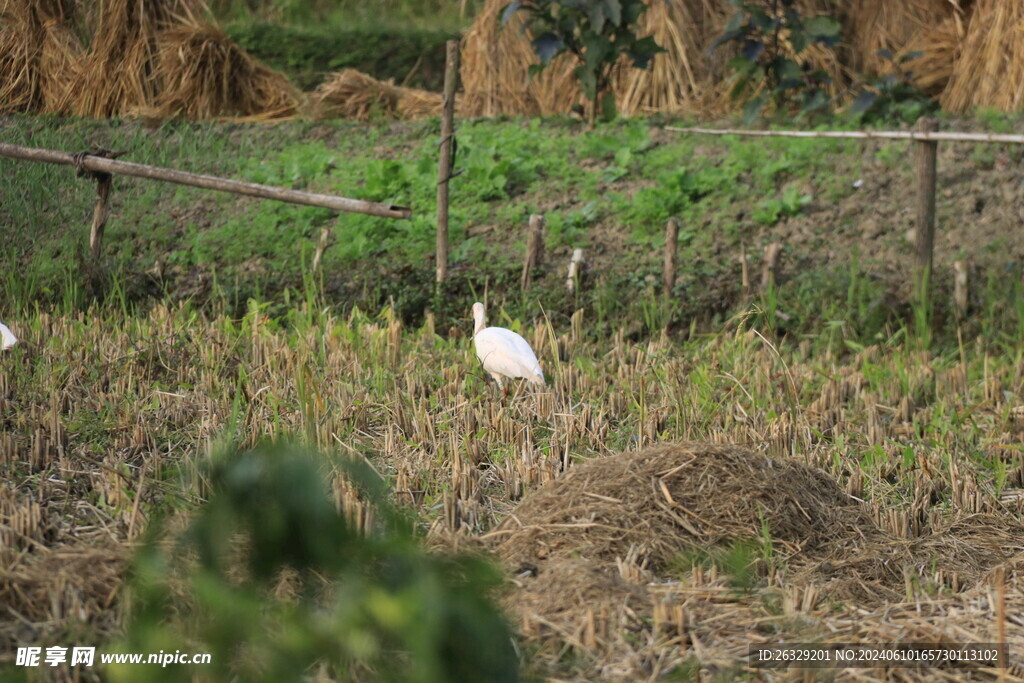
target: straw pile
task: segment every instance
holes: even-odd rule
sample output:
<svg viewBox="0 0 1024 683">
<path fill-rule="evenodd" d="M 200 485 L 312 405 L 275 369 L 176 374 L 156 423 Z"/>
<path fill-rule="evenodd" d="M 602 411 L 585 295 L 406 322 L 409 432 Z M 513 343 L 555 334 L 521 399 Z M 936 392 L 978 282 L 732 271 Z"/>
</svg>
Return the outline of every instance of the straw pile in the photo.
<svg viewBox="0 0 1024 683">
<path fill-rule="evenodd" d="M 660 112 L 716 112 L 729 105 L 726 95 L 729 88 L 727 62 L 732 55 L 726 47 L 712 52 L 711 46 L 735 10 L 728 2 L 701 0 L 660 0 L 650 3 L 640 22 L 640 36 L 653 35 L 666 52 L 656 56 L 649 70 L 633 69 L 624 61 L 616 67 L 612 81 L 619 111 L 626 115 Z M 529 33 L 523 33 L 524 16 L 515 14 L 504 28 L 499 21 L 506 1 L 489 0 L 463 40 L 463 64 L 461 75 L 469 110 L 475 115 L 564 113 L 583 100 L 573 74 L 575 64 L 570 56 L 564 55 L 555 60 L 538 76 L 529 79 L 528 68 L 539 61 L 532 50 Z M 830 3 L 820 0 L 805 0 L 799 4 L 807 17 L 829 12 Z M 828 58 L 814 65 L 826 69 L 838 83 L 842 77 L 833 59 Z"/>
<path fill-rule="evenodd" d="M 311 98 L 310 114 L 314 118 L 321 119 L 338 117 L 364 121 L 380 117 L 385 118 L 414 119 L 440 115 L 442 104 L 442 96 L 431 92 L 395 86 L 391 80 L 385 82 L 353 69 L 346 69 L 333 75 L 319 86 Z"/>
<path fill-rule="evenodd" d="M 162 87 L 153 99 L 155 107 L 146 113 L 157 118 L 182 117 L 195 120 L 229 117 L 241 119 L 277 119 L 296 115 L 301 95 L 285 76 L 249 55 L 220 28 L 190 18 L 158 33 L 155 77 Z"/>
<path fill-rule="evenodd" d="M 505 605 L 518 616 L 523 637 L 554 657 L 569 647 L 596 659 L 595 671 L 614 662 L 636 661 L 637 668 L 670 636 L 702 643 L 702 666 L 713 662 L 715 651 L 739 650 L 742 658 L 756 624 L 765 622 L 760 606 L 784 594 L 794 607 L 788 611 L 821 611 L 820 605 L 847 602 L 859 609 L 886 609 L 907 599 L 908 585 L 930 583 L 954 594 L 984 582 L 991 569 L 1024 551 L 1024 524 L 999 515 L 972 514 L 936 523 L 917 538 L 900 537 L 878 526 L 864 509 L 824 473 L 798 462 L 773 460 L 736 446 L 679 442 L 594 460 L 577 466 L 527 496 L 496 530 L 485 537 L 516 579 Z M 769 539 L 771 547 L 752 554 L 758 586 L 747 586 L 749 591 L 765 591 L 762 599 L 745 599 L 716 565 L 679 563 L 683 557 L 699 558 L 744 542 L 754 549 Z M 839 614 L 823 634 L 846 630 L 869 642 L 863 623 Z M 943 624 L 917 619 L 921 628 L 940 634 Z M 949 603 L 963 606 L 967 601 L 954 596 Z M 908 622 L 916 620 L 909 608 L 903 614 Z"/>
<path fill-rule="evenodd" d="M 978 107 L 992 107 L 1007 111 L 1019 110 L 1024 104 L 1024 40 L 1020 31 L 1024 23 L 1024 2 L 1020 0 L 976 0 L 966 37 L 961 44 L 948 86 L 941 95 L 940 102 L 943 107 L 954 112 L 966 112 Z"/>
<path fill-rule="evenodd" d="M 0 112 L 32 112 L 100 117 L 140 114 L 156 117 L 275 119 L 293 115 L 298 110 L 299 94 L 285 77 L 247 54 L 220 30 L 201 18 L 209 14 L 202 0 L 106 0 L 96 3 L 77 3 L 73 0 L 6 0 L 0 4 Z M 77 34 L 90 35 L 86 51 L 78 41 Z"/>
<path fill-rule="evenodd" d="M 161 27 L 170 23 L 177 12 L 185 10 L 182 0 L 111 0 L 99 4 L 89 51 L 81 61 L 80 78 L 76 80 L 70 104 L 72 111 L 78 115 L 99 118 L 114 117 L 123 112 L 148 105 L 156 95 L 157 85 L 151 76 L 156 50 L 156 34 Z"/>
<path fill-rule="evenodd" d="M 798 7 L 805 17 L 835 13 L 842 25 L 844 44 L 834 49 L 812 47 L 802 56 L 816 68 L 822 68 L 832 77 L 832 96 L 849 95 L 849 83 L 860 75 L 887 75 L 893 71 L 892 62 L 876 54 L 884 49 L 896 56 L 919 51 L 925 55 L 900 67 L 912 71 L 915 84 L 929 95 L 940 96 L 943 107 L 960 113 L 981 105 L 1013 110 L 1024 104 L 1024 43 L 1018 44 L 1017 28 L 1024 17 L 1024 3 L 1020 0 L 913 0 L 897 3 L 880 0 L 847 1 L 832 4 L 821 0 L 806 0 Z M 724 66 L 731 55 L 727 48 L 710 51 L 712 40 L 719 35 L 735 8 L 723 0 L 662 0 L 651 2 L 641 21 L 641 35 L 653 35 L 666 52 L 656 56 L 649 70 L 636 70 L 623 63 L 616 67 L 612 82 L 620 112 L 629 115 L 657 112 L 699 114 L 720 113 L 736 105 L 727 98 L 729 70 Z M 473 115 L 564 113 L 583 101 L 572 73 L 574 65 L 569 56 L 561 56 L 535 78 L 528 77 L 528 67 L 538 62 L 530 45 L 530 35 L 522 31 L 525 19 L 518 14 L 502 29 L 499 21 L 505 0 L 489 0 L 463 41 L 462 79 L 468 111 Z"/>
<path fill-rule="evenodd" d="M 68 27 L 67 22 L 73 11 L 73 4 L 68 0 L 40 0 L 34 3 L 6 2 L 0 5 L 0 103 L 0 113 L 22 113 L 41 110 L 59 113 L 65 107 L 67 92 L 71 83 L 78 74 L 78 61 L 83 50 L 76 36 Z"/>
</svg>

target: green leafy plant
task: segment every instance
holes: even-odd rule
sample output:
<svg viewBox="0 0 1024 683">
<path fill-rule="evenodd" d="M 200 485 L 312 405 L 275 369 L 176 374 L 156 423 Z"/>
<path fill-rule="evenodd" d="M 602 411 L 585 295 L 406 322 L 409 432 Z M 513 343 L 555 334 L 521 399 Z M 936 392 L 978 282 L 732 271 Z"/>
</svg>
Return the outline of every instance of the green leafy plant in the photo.
<svg viewBox="0 0 1024 683">
<path fill-rule="evenodd" d="M 514 0 L 506 6 L 501 19 L 504 26 L 517 11 L 527 12 L 529 17 L 524 27 L 534 36 L 532 44 L 542 63 L 531 67 L 531 75 L 540 71 L 556 57 L 564 53 L 572 54 L 578 63 L 575 74 L 585 97 L 591 102 L 587 120 L 593 127 L 599 109 L 604 119 L 613 118 L 615 113 L 614 97 L 610 90 L 610 80 L 612 69 L 622 56 L 627 56 L 636 68 L 645 69 L 655 54 L 662 50 L 651 35 L 640 39 L 637 35 L 637 22 L 647 7 L 644 0 Z"/>
<path fill-rule="evenodd" d="M 838 42 L 840 26 L 836 20 L 827 16 L 805 18 L 796 7 L 796 0 L 766 0 L 759 2 L 732 1 L 737 10 L 720 36 L 713 42 L 712 50 L 726 43 L 740 44 L 739 54 L 728 63 L 734 71 L 734 83 L 731 94 L 734 99 L 748 98 L 744 108 L 744 117 L 749 123 L 758 116 L 769 101 L 777 111 L 784 111 L 792 105 L 805 115 L 827 109 L 830 101 L 826 89 L 831 80 L 823 70 L 813 68 L 808 62 L 800 63 L 797 58 L 811 45 L 833 46 Z"/>
<path fill-rule="evenodd" d="M 795 187 L 787 187 L 780 198 L 767 200 L 751 213 L 754 220 L 765 225 L 775 225 L 781 218 L 797 215 L 801 209 L 812 201 L 812 195 L 808 194 L 801 195 Z"/>
<path fill-rule="evenodd" d="M 328 462 L 283 445 L 220 456 L 205 473 L 211 495 L 196 513 L 187 531 L 171 543 L 158 527 L 137 554 L 133 567 L 134 610 L 126 636 L 125 649 L 147 652 L 185 650 L 212 654 L 208 672 L 217 680 L 303 680 L 314 670 L 335 680 L 436 681 L 516 681 L 517 663 L 508 626 L 486 594 L 500 584 L 500 574 L 480 557 L 429 555 L 415 538 L 413 521 L 386 504 L 384 484 L 363 461 L 342 460 L 334 463 L 339 475 L 373 513 L 375 523 L 361 529 L 337 508 L 321 470 Z M 181 671 L 171 667 L 152 670 L 153 680 L 181 680 Z M 110 668 L 112 680 L 133 680 L 135 668 Z"/>
<path fill-rule="evenodd" d="M 897 123 L 901 122 L 912 123 L 922 116 L 935 111 L 938 107 L 937 103 L 920 90 L 913 82 L 913 72 L 904 68 L 906 64 L 922 56 L 923 52 L 908 52 L 896 59 L 889 50 L 880 50 L 875 54 L 890 62 L 892 70 L 889 74 L 863 85 L 861 91 L 850 106 L 849 111 L 858 121 L 864 123 L 887 122 Z"/>
</svg>

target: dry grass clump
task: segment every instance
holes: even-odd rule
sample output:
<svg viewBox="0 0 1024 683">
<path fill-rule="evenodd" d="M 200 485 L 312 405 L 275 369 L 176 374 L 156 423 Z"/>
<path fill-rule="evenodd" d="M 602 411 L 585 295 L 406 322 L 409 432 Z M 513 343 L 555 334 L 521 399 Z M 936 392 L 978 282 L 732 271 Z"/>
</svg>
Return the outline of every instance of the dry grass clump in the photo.
<svg viewBox="0 0 1024 683">
<path fill-rule="evenodd" d="M 741 539 L 758 539 L 766 526 L 774 541 L 806 549 L 820 547 L 857 524 L 870 524 L 857 505 L 825 473 L 795 462 L 770 459 L 737 446 L 696 443 L 658 445 L 637 452 L 596 459 L 575 467 L 526 498 L 493 534 L 500 540 L 497 550 L 505 561 L 514 564 L 567 556 L 606 560 L 623 557 L 633 549 L 641 560 L 657 565 L 693 548 L 705 548 Z"/>
<path fill-rule="evenodd" d="M 279 119 L 296 115 L 300 101 L 300 94 L 284 75 L 249 55 L 222 30 L 212 25 L 189 19 L 158 33 L 154 77 L 162 84 L 147 115 L 162 118 L 182 117 L 195 120 L 231 117 L 252 120 Z"/>
<path fill-rule="evenodd" d="M 669 645 L 659 640 L 665 630 L 682 643 L 702 643 L 702 666 L 743 656 L 736 634 L 750 638 L 753 624 L 765 621 L 764 606 L 780 599 L 786 612 L 817 612 L 819 621 L 830 617 L 825 600 L 848 602 L 862 609 L 920 599 L 938 590 L 952 596 L 983 581 L 989 571 L 1024 551 L 1024 523 L 999 515 L 977 513 L 936 519 L 911 539 L 875 524 L 865 507 L 848 497 L 827 474 L 793 460 L 777 461 L 736 446 L 680 442 L 592 460 L 576 467 L 527 496 L 496 530 L 485 537 L 506 564 L 517 588 L 505 602 L 518 617 L 523 638 L 539 646 L 543 657 L 572 649 L 591 658 L 593 673 L 634 661 L 621 675 L 626 678 L 647 671 L 645 661 Z M 696 556 L 740 543 L 771 540 L 770 560 L 754 557 L 762 572 L 758 587 L 745 588 L 759 599 L 748 601 L 718 566 L 692 565 L 681 581 L 673 558 Z M 923 635 L 919 642 L 941 642 L 950 638 L 945 623 L 916 616 L 908 609 L 902 614 Z M 719 628 L 696 635 L 694 611 L 728 622 L 737 632 Z M 850 642 L 887 642 L 863 629 Z M 847 614 L 840 609 L 835 629 L 853 628 Z M 890 642 L 907 639 L 890 631 Z"/>
<path fill-rule="evenodd" d="M 977 0 L 947 87 L 939 100 L 943 108 L 956 112 L 966 112 L 978 107 L 993 107 L 1006 111 L 1019 110 L 1024 103 L 1024 41 L 1021 36 L 1021 27 L 1024 23 L 1024 3 L 1020 0 Z"/>
<path fill-rule="evenodd" d="M 189 11 L 185 0 L 109 0 L 99 4 L 92 21 L 94 26 L 88 52 L 81 61 L 81 77 L 76 81 L 70 105 L 76 115 L 98 118 L 106 118 L 149 105 L 160 89 L 153 76 L 157 48 L 156 39 L 158 31 L 174 22 L 175 17 Z"/>
<path fill-rule="evenodd" d="M 666 52 L 656 55 L 648 70 L 633 69 L 625 60 L 616 67 L 612 80 L 618 108 L 625 116 L 657 112 L 711 114 L 733 107 L 728 98 L 730 72 L 725 64 L 734 55 L 727 47 L 717 50 L 710 49 L 735 10 L 729 3 L 703 0 L 661 0 L 650 3 L 640 22 L 640 36 L 653 35 Z M 533 79 L 528 74 L 529 66 L 539 63 L 530 44 L 530 34 L 522 32 L 525 18 L 517 14 L 502 28 L 499 19 L 506 3 L 501 0 L 489 0 L 463 39 L 462 78 L 468 110 L 478 116 L 563 113 L 583 101 L 573 73 L 575 63 L 570 56 L 564 55 L 555 60 Z M 843 87 L 848 70 L 830 49 L 809 50 L 805 58 L 832 76 L 834 95 Z M 820 0 L 804 0 L 799 7 L 805 16 L 815 16 L 832 11 L 831 4 Z"/>
<path fill-rule="evenodd" d="M 438 94 L 394 85 L 392 80 L 381 81 L 354 69 L 346 69 L 335 74 L 319 86 L 311 98 L 311 115 L 316 119 L 342 118 L 366 121 L 377 117 L 407 119 L 425 118 L 439 115 L 442 107 L 442 96 Z"/>
<path fill-rule="evenodd" d="M 71 628 L 91 627 L 96 635 L 112 636 L 117 627 L 118 615 L 113 608 L 123 581 L 128 555 L 127 548 L 119 543 L 96 544 L 71 544 L 48 548 L 40 547 L 24 554 L 19 561 L 6 565 L 0 575 L 0 602 L 14 619 L 0 621 L 0 646 L 10 653 L 19 645 L 38 643 L 58 632 Z"/>
<path fill-rule="evenodd" d="M 0 113 L 24 113 L 40 110 L 62 113 L 66 106 L 68 89 L 78 74 L 78 61 L 83 51 L 81 44 L 67 23 L 75 7 L 69 0 L 37 0 L 33 2 L 4 2 L 0 7 Z"/>
<path fill-rule="evenodd" d="M 0 112 L 34 112 L 102 118 L 138 114 L 159 117 L 270 119 L 295 115 L 299 104 L 299 94 L 283 75 L 251 57 L 218 28 L 201 18 L 209 15 L 202 0 L 108 0 L 96 3 L 76 3 L 72 0 L 24 0 L 0 5 Z M 81 47 L 77 34 L 89 34 L 88 49 Z"/>
</svg>

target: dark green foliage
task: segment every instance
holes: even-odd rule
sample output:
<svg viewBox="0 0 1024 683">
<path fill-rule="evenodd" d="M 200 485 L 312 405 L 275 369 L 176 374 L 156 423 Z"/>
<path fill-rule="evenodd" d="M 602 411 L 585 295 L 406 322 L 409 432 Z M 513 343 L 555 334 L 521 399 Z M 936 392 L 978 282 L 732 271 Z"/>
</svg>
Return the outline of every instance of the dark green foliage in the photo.
<svg viewBox="0 0 1024 683">
<path fill-rule="evenodd" d="M 738 10 L 713 45 L 713 50 L 726 43 L 737 43 L 740 47 L 739 54 L 729 62 L 735 81 L 731 94 L 735 99 L 747 99 L 743 114 L 748 123 L 758 117 L 766 104 L 771 103 L 778 112 L 786 112 L 791 106 L 806 114 L 828 110 L 830 103 L 826 90 L 830 80 L 826 73 L 807 64 L 802 65 L 785 53 L 784 41 L 788 42 L 795 56 L 799 56 L 808 47 L 816 44 L 831 46 L 838 43 L 840 26 L 835 19 L 825 16 L 804 18 L 796 7 L 796 0 L 763 0 L 756 2 L 732 1 Z"/>
<path fill-rule="evenodd" d="M 912 72 L 904 68 L 905 64 L 922 56 L 922 52 L 912 52 L 901 55 L 897 60 L 889 50 L 881 50 L 876 53 L 891 63 L 893 70 L 889 75 L 865 82 L 859 94 L 849 108 L 849 112 L 861 123 L 912 123 L 922 116 L 938 110 L 938 104 L 914 85 Z"/>
<path fill-rule="evenodd" d="M 322 81 L 325 73 L 352 67 L 382 80 L 391 79 L 410 86 L 439 91 L 443 84 L 445 41 L 459 37 L 447 31 L 410 28 L 398 29 L 380 26 L 356 26 L 351 28 L 326 30 L 290 27 L 271 23 L 248 23 L 228 26 L 227 31 L 243 48 L 275 68 L 286 72 L 301 89 L 310 91 Z"/>
<path fill-rule="evenodd" d="M 146 652 L 183 650 L 212 653 L 212 663 L 202 668 L 216 680 L 301 680 L 319 665 L 336 680 L 372 679 L 390 681 L 516 681 L 517 661 L 507 624 L 486 595 L 500 584 L 500 573 L 482 559 L 469 556 L 436 556 L 424 552 L 413 533 L 414 522 L 386 504 L 384 484 L 363 461 L 344 460 L 334 463 L 375 512 L 376 525 L 364 535 L 337 510 L 320 469 L 327 463 L 287 447 L 273 446 L 222 456 L 208 468 L 209 499 L 197 512 L 188 531 L 173 545 L 162 539 L 158 523 L 134 561 L 132 582 L 136 607 L 126 631 L 125 649 Z M 181 680 L 180 665 L 150 670 L 151 680 Z M 275 591 L 283 572 L 291 572 L 293 589 L 289 598 L 279 598 Z M 114 679 L 131 679 L 134 668 L 110 669 Z"/>
<path fill-rule="evenodd" d="M 662 51 L 651 35 L 640 39 L 637 35 L 637 22 L 648 6 L 643 0 L 515 0 L 506 6 L 501 19 L 504 25 L 516 11 L 526 12 L 529 16 L 526 26 L 534 36 L 533 47 L 542 64 L 531 67 L 531 73 L 535 73 L 546 66 L 556 57 L 564 53 L 573 54 L 578 64 L 574 72 L 585 97 L 591 102 L 589 119 L 592 125 L 599 109 L 605 121 L 615 117 L 614 99 L 610 90 L 610 77 L 612 69 L 622 55 L 628 56 L 636 68 L 645 69 L 655 54 Z"/>
</svg>

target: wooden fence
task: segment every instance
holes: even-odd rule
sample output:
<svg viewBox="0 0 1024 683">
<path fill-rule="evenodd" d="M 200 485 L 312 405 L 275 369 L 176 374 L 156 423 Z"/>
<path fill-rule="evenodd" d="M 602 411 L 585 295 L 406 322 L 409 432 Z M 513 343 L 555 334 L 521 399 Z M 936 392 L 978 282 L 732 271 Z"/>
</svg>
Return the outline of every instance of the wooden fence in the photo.
<svg viewBox="0 0 1024 683">
<path fill-rule="evenodd" d="M 939 141 L 985 143 L 1024 144 L 1024 135 L 938 131 L 937 120 L 926 117 L 920 120 L 915 131 L 815 131 L 716 129 L 697 127 L 665 127 L 668 131 L 705 135 L 730 135 L 766 137 L 884 140 L 907 140 L 917 143 L 917 206 L 915 240 L 915 281 L 923 293 L 927 292 L 933 261 L 935 226 L 935 204 L 937 177 L 937 149 Z"/>
<path fill-rule="evenodd" d="M 398 219 L 408 219 L 411 215 L 410 208 L 350 198 L 313 193 L 192 173 L 143 164 L 117 160 L 122 153 L 102 150 L 91 153 L 72 154 L 65 152 L 0 143 L 0 156 L 29 161 L 76 166 L 80 175 L 88 175 L 97 181 L 97 195 L 90 235 L 90 253 L 94 262 L 100 255 L 103 232 L 108 214 L 112 175 L 124 175 L 298 204 L 321 207 L 341 212 L 351 212 Z"/>
</svg>

